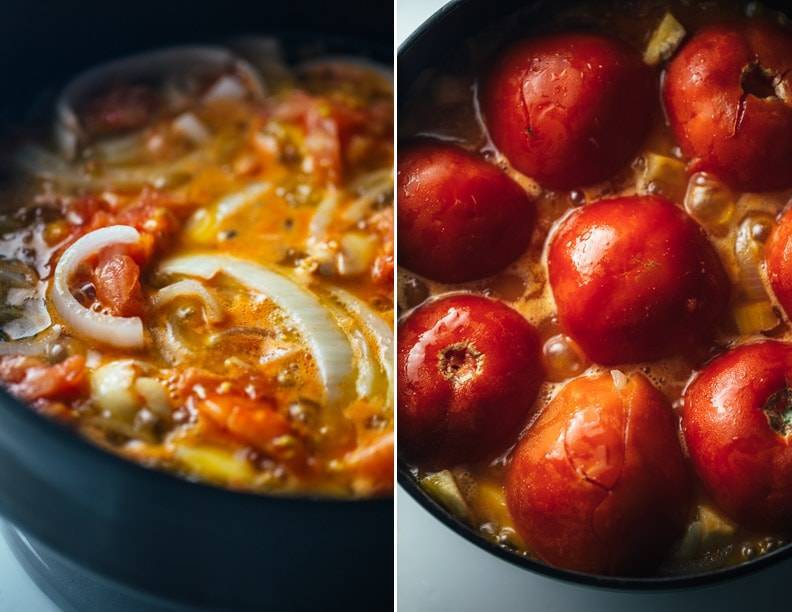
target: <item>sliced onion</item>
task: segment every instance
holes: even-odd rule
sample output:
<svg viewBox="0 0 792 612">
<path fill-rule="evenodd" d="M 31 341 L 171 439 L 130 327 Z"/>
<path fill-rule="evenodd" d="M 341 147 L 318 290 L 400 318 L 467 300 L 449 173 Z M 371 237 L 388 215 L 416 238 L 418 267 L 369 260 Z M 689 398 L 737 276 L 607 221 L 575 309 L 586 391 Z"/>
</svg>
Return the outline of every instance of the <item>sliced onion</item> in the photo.
<svg viewBox="0 0 792 612">
<path fill-rule="evenodd" d="M 345 220 L 352 222 L 357 222 L 363 219 L 371 208 L 373 204 L 392 194 L 393 190 L 393 174 L 391 169 L 386 169 L 373 172 L 364 176 L 355 183 L 358 185 L 351 185 L 350 188 L 358 192 L 360 196 L 350 204 L 343 213 L 342 216 Z"/>
<path fill-rule="evenodd" d="M 271 183 L 258 181 L 250 184 L 240 190 L 223 197 L 217 204 L 216 220 L 220 221 L 229 216 L 234 214 L 247 205 L 252 203 L 266 194 L 272 187 Z"/>
<path fill-rule="evenodd" d="M 86 174 L 43 148 L 30 145 L 23 147 L 16 154 L 15 161 L 20 170 L 37 177 L 53 181 L 67 188 L 87 188 L 94 191 L 113 190 L 138 187 L 149 184 L 156 187 L 177 176 L 194 172 L 197 166 L 209 160 L 206 151 L 199 149 L 172 162 L 134 166 L 109 166 L 100 173 L 95 175 Z"/>
<path fill-rule="evenodd" d="M 79 335 L 120 348 L 141 348 L 144 344 L 144 334 L 142 320 L 138 317 L 118 317 L 95 312 L 82 306 L 72 294 L 69 288 L 70 278 L 85 259 L 106 247 L 117 244 L 136 244 L 140 239 L 140 235 L 136 229 L 130 226 L 118 225 L 99 229 L 86 234 L 69 247 L 62 255 L 55 270 L 52 289 L 52 298 L 55 308 L 66 323 Z"/>
<path fill-rule="evenodd" d="M 14 161 L 17 167 L 22 171 L 37 177 L 55 181 L 67 185 L 81 184 L 85 181 L 76 168 L 44 148 L 36 145 L 24 145 L 15 152 Z"/>
<path fill-rule="evenodd" d="M 211 134 L 206 126 L 193 113 L 185 112 L 180 115 L 173 120 L 172 125 L 173 129 L 180 135 L 186 138 L 193 143 L 197 145 L 204 144 L 211 138 Z"/>
<path fill-rule="evenodd" d="M 112 138 L 107 138 L 95 143 L 92 148 L 95 155 L 109 165 L 124 165 L 133 163 L 139 160 L 145 151 L 142 135 L 140 132 L 127 135 L 119 136 Z"/>
<path fill-rule="evenodd" d="M 356 390 L 359 397 L 364 398 L 371 397 L 374 388 L 376 364 L 372 357 L 368 342 L 363 334 L 358 329 L 350 335 L 351 339 L 359 353 L 357 361 L 358 373 L 356 383 Z"/>
<path fill-rule="evenodd" d="M 318 242 L 324 240 L 326 233 L 338 204 L 339 199 L 338 192 L 333 186 L 328 188 L 325 196 L 318 205 L 309 223 L 309 239 Z"/>
<path fill-rule="evenodd" d="M 338 288 L 333 288 L 330 292 L 344 307 L 347 311 L 355 317 L 364 328 L 368 330 L 376 346 L 379 359 L 388 379 L 388 401 L 391 402 L 393 386 L 393 362 L 394 358 L 393 339 L 393 333 L 390 327 L 374 310 L 363 301 L 346 291 Z"/>
<path fill-rule="evenodd" d="M 254 263 L 228 256 L 216 255 L 195 255 L 176 258 L 164 262 L 160 268 L 161 273 L 195 276 L 209 279 L 220 273 L 224 273 L 253 290 L 259 292 L 268 297 L 285 312 L 298 329 L 309 347 L 318 367 L 329 404 L 337 404 L 342 397 L 343 386 L 353 371 L 353 353 L 348 340 L 332 317 L 313 295 L 299 285 L 280 274 Z"/>
<path fill-rule="evenodd" d="M 763 260 L 763 245 L 754 239 L 752 231 L 755 220 L 749 216 L 744 219 L 739 226 L 735 240 L 735 256 L 739 270 L 740 286 L 749 299 L 763 299 L 767 297 L 766 291 L 761 276 L 760 266 Z"/>
<path fill-rule="evenodd" d="M 109 85 L 120 82 L 132 83 L 141 81 L 162 83 L 173 77 L 181 78 L 185 75 L 219 75 L 230 72 L 238 76 L 256 99 L 264 95 L 265 88 L 254 68 L 245 61 L 224 48 L 212 46 L 183 46 L 161 49 L 130 56 L 94 67 L 79 75 L 67 85 L 57 101 L 56 110 L 57 117 L 56 136 L 62 153 L 69 159 L 74 158 L 78 148 L 87 136 L 76 111 L 86 100 L 100 92 Z"/>
<path fill-rule="evenodd" d="M 203 102 L 210 104 L 220 100 L 241 100 L 245 97 L 246 91 L 245 87 L 237 77 L 229 75 L 224 75 L 215 82 L 206 93 L 203 98 Z"/>
<path fill-rule="evenodd" d="M 46 290 L 47 286 L 45 282 L 39 282 L 36 287 L 28 288 L 12 288 L 8 290 L 5 301 L 7 306 L 17 306 L 21 308 L 21 315 L 17 318 L 7 322 L 2 326 L 2 330 L 12 341 L 33 336 L 50 327 L 52 321 L 46 306 Z"/>
<path fill-rule="evenodd" d="M 49 329 L 35 337 L 16 341 L 0 341 L 0 356 L 43 356 L 47 354 L 50 347 L 61 335 L 62 329 L 60 325 L 53 325 Z"/>
<path fill-rule="evenodd" d="M 204 304 L 207 321 L 211 323 L 217 323 L 223 320 L 224 316 L 224 312 L 217 301 L 202 284 L 194 280 L 187 279 L 175 282 L 159 290 L 154 296 L 152 302 L 154 306 L 158 308 L 176 299 L 183 297 L 197 298 Z"/>
</svg>

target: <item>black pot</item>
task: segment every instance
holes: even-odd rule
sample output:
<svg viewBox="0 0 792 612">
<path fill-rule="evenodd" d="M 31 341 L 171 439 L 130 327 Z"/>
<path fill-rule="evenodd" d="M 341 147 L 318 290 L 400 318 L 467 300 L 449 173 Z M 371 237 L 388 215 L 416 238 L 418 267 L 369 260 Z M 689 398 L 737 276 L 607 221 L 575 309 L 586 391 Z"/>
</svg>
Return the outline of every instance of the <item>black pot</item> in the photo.
<svg viewBox="0 0 792 612">
<path fill-rule="evenodd" d="M 152 605 L 172 601 L 217 610 L 392 609 L 393 594 L 393 504 L 391 499 L 359 501 L 251 495 L 186 481 L 169 474 L 145 468 L 102 451 L 73 432 L 34 413 L 4 392 L 0 392 L 0 513 L 26 535 L 39 556 L 28 556 L 60 571 L 85 572 L 84 578 Z M 392 65 L 392 3 L 384 1 L 323 3 L 300 0 L 280 3 L 204 2 L 138 0 L 120 3 L 90 0 L 78 3 L 6 2 L 0 26 L 0 67 L 6 83 L 0 103 L 3 124 L 16 124 L 43 90 L 56 89 L 65 78 L 106 59 L 149 48 L 184 43 L 211 43 L 242 34 L 280 35 L 293 55 L 308 44 L 317 52 L 362 54 Z M 75 609 L 119 609 L 114 605 L 92 607 L 68 601 Z"/>
<path fill-rule="evenodd" d="M 503 42 L 540 28 L 559 10 L 575 1 L 477 0 L 454 0 L 447 4 L 424 23 L 399 47 L 397 63 L 398 69 L 398 95 L 397 114 L 401 116 L 414 87 L 426 78 L 427 70 L 443 66 L 449 55 L 459 53 L 467 39 L 487 31 Z M 749 561 L 730 567 L 709 572 L 676 576 L 646 577 L 606 577 L 560 569 L 517 554 L 484 538 L 474 529 L 448 512 L 420 487 L 405 461 L 400 458 L 398 462 L 398 480 L 401 486 L 422 506 L 444 524 L 467 540 L 494 555 L 524 569 L 561 580 L 610 589 L 627 590 L 664 590 L 706 585 L 747 574 L 792 557 L 792 543 Z M 766 2 L 770 6 L 785 7 L 784 2 Z"/>
</svg>

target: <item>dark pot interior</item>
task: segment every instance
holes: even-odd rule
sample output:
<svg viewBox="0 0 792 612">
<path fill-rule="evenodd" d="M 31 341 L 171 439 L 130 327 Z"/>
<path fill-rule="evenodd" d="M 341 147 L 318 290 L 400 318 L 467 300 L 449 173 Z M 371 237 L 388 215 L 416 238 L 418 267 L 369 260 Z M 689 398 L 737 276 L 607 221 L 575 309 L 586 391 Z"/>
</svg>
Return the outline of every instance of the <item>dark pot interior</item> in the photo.
<svg viewBox="0 0 792 612">
<path fill-rule="evenodd" d="M 393 588 L 393 515 L 391 499 L 360 501 L 256 496 L 197 484 L 135 465 L 99 450 L 70 431 L 39 416 L 0 391 L 0 514 L 68 563 L 150 596 L 225 610 L 302 609 L 338 608 L 371 610 L 391 608 Z M 92 0 L 78 3 L 6 2 L 0 26 L 0 63 L 6 84 L 0 104 L 1 123 L 12 127 L 29 114 L 34 101 L 75 72 L 109 58 L 160 45 L 215 42 L 241 34 L 270 34 L 283 37 L 292 55 L 311 50 L 367 55 L 388 65 L 392 63 L 392 2 L 336 2 L 331 5 L 303 0 L 285 3 L 154 1 L 115 3 Z"/>
<path fill-rule="evenodd" d="M 497 28 L 502 28 L 502 41 L 518 37 L 546 22 L 559 10 L 575 1 L 545 1 L 503 0 L 496 2 L 485 0 L 456 0 L 447 4 L 419 27 L 399 48 L 397 61 L 398 71 L 397 114 L 401 114 L 412 91 L 425 78 L 429 69 L 442 66 L 447 55 L 464 48 L 466 39 Z M 449 513 L 421 488 L 412 474 L 406 462 L 400 459 L 398 463 L 398 479 L 401 486 L 420 504 L 445 525 L 469 541 L 492 554 L 527 570 L 562 580 L 610 589 L 629 590 L 652 590 L 675 589 L 712 584 L 752 572 L 792 557 L 792 544 L 788 544 L 772 552 L 739 565 L 704 573 L 666 577 L 642 577 L 636 578 L 604 577 L 559 569 L 517 554 L 484 538 L 475 530 Z M 782 2 L 767 2 L 763 4 L 789 12 L 789 4 Z"/>
</svg>

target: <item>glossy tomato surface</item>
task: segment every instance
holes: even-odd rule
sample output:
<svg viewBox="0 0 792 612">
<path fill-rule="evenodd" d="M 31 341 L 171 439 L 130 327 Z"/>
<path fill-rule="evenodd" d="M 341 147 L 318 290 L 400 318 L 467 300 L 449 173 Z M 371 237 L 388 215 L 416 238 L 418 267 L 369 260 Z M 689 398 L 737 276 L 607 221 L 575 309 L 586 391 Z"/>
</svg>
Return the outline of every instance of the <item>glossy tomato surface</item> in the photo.
<svg viewBox="0 0 792 612">
<path fill-rule="evenodd" d="M 700 479 L 720 507 L 744 526 L 759 530 L 776 530 L 787 533 L 792 532 L 792 391 L 787 387 L 792 381 L 792 345 L 775 341 L 766 341 L 740 346 L 715 359 L 692 382 L 684 395 L 683 428 L 688 450 Z"/>
<path fill-rule="evenodd" d="M 556 304 L 559 322 L 563 330 L 576 341 L 591 360 L 602 364 L 650 361 L 692 348 L 707 339 L 728 300 L 729 290 L 727 277 L 715 251 L 702 230 L 683 210 L 667 200 L 653 196 L 630 196 L 599 201 L 575 210 L 562 221 L 553 236 L 548 253 L 549 278 Z"/>
<path fill-rule="evenodd" d="M 755 21 L 741 24 L 714 25 L 702 29 L 686 44 L 669 65 L 664 86 L 664 101 L 670 123 L 684 153 L 692 159 L 692 169 L 711 172 L 735 188 L 751 191 L 765 191 L 792 186 L 792 87 L 792 32 L 772 24 Z"/>
<path fill-rule="evenodd" d="M 513 455 L 506 482 L 508 506 L 518 531 L 530 549 L 546 562 L 563 568 L 605 575 L 630 575 L 652 572 L 685 529 L 691 503 L 691 481 L 684 462 L 671 406 L 643 375 L 605 374 L 593 377 L 580 377 L 567 384 L 551 402 L 521 440 Z"/>
<path fill-rule="evenodd" d="M 626 164 L 642 142 L 657 106 L 653 74 L 635 51 L 616 39 L 594 34 L 560 34 L 522 40 L 506 51 L 487 77 L 482 99 L 488 129 L 494 142 L 515 168 L 546 186 L 557 189 L 570 189 L 606 179 Z"/>
<path fill-rule="evenodd" d="M 765 247 L 765 256 L 767 275 L 772 289 L 778 301 L 785 311 L 788 318 L 792 313 L 792 209 L 789 209 L 782 217 L 771 233 Z"/>
<path fill-rule="evenodd" d="M 400 324 L 398 332 L 398 390 L 399 448 L 410 460 L 427 467 L 444 467 L 494 456 L 513 443 L 530 414 L 543 376 L 538 333 L 519 313 L 500 302 L 479 296 L 458 294 L 432 301 L 415 310 Z"/>
<path fill-rule="evenodd" d="M 478 279 L 494 274 L 515 260 L 528 247 L 536 218 L 535 206 L 521 187 L 498 168 L 471 153 L 451 145 L 424 141 L 400 147 L 398 165 L 398 196 L 399 252 L 400 263 L 415 272 L 430 279 L 445 282 L 462 282 Z"/>
</svg>

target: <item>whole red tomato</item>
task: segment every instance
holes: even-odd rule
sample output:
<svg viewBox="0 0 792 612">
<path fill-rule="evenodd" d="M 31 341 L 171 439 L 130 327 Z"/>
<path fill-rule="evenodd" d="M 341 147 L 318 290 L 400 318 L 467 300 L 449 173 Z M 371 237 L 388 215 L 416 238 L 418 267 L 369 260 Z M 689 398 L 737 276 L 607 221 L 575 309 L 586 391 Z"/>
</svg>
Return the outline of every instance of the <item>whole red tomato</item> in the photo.
<svg viewBox="0 0 792 612">
<path fill-rule="evenodd" d="M 562 568 L 598 574 L 615 575 L 639 574 L 653 571 L 685 528 L 691 505 L 691 484 L 680 446 L 673 412 L 667 400 L 640 373 L 627 377 L 619 372 L 618 378 L 608 374 L 574 379 L 560 391 L 522 438 L 513 455 L 506 479 L 507 503 L 516 528 L 530 549 L 546 562 Z"/>
<path fill-rule="evenodd" d="M 685 155 L 692 158 L 692 169 L 712 172 L 735 188 L 753 191 L 780 189 L 792 186 L 792 89 L 792 33 L 778 26 L 763 22 L 750 22 L 746 24 L 724 24 L 703 28 L 681 50 L 669 65 L 664 84 L 664 101 L 670 123 Z"/>
<path fill-rule="evenodd" d="M 497 167 L 458 147 L 434 142 L 423 141 L 400 147 L 398 164 L 398 213 L 399 235 L 398 246 L 400 263 L 422 276 L 444 282 L 462 282 L 482 278 L 496 273 L 519 257 L 529 245 L 536 217 L 535 206 L 522 188 Z"/>
<path fill-rule="evenodd" d="M 688 387 L 685 394 L 682 424 L 687 448 L 699 477 L 718 505 L 741 525 L 752 529 L 787 532 L 792 531 L 792 390 L 788 387 L 792 381 L 792 345 L 775 341 L 765 341 L 740 346 L 718 357 L 702 370 Z"/>
<path fill-rule="evenodd" d="M 771 233 L 765 246 L 765 254 L 766 268 L 769 281 L 776 298 L 785 311 L 788 317 L 792 314 L 792 209 L 789 209 L 782 217 Z"/>
<path fill-rule="evenodd" d="M 560 223 L 552 238 L 548 253 L 549 279 L 556 303 L 559 322 L 564 332 L 575 340 L 591 360 L 607 365 L 654 360 L 693 347 L 709 336 L 728 299 L 729 289 L 727 277 L 715 251 L 701 228 L 678 207 L 663 198 L 652 196 L 631 196 L 598 201 L 575 210 Z"/>
<path fill-rule="evenodd" d="M 618 40 L 596 34 L 558 34 L 520 41 L 505 52 L 489 74 L 482 95 L 482 103 L 488 129 L 493 141 L 515 168 L 550 188 L 569 189 L 606 179 L 626 164 L 642 142 L 657 104 L 652 72 L 642 61 L 638 54 Z"/>
<path fill-rule="evenodd" d="M 399 448 L 409 459 L 427 467 L 444 467 L 494 456 L 513 443 L 531 412 L 543 376 L 539 340 L 536 330 L 517 312 L 500 302 L 475 295 L 452 295 L 425 304 L 414 311 L 398 327 L 398 421 Z"/>
</svg>

